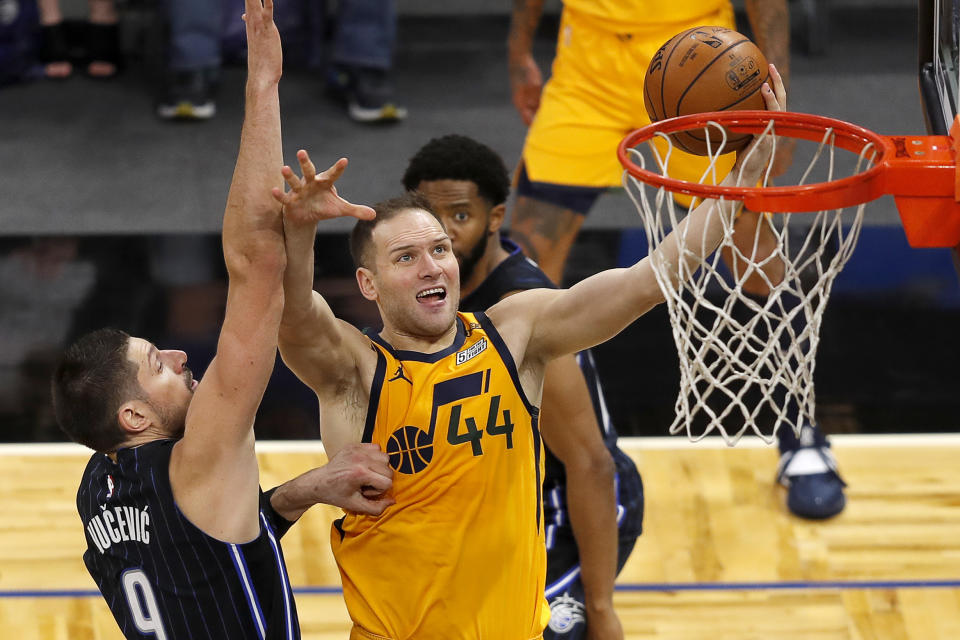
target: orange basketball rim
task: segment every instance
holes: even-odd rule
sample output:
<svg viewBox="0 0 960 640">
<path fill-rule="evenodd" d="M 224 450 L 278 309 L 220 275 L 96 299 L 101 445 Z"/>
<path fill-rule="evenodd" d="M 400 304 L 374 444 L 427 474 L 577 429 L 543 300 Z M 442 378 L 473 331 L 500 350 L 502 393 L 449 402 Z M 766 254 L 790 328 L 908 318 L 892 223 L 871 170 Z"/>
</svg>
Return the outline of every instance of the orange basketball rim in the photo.
<svg viewBox="0 0 960 640">
<path fill-rule="evenodd" d="M 751 210 L 773 212 L 805 212 L 835 209 L 862 204 L 887 194 L 894 197 L 908 241 L 913 248 L 960 247 L 960 176 L 956 160 L 960 142 L 960 115 L 954 122 L 948 136 L 910 135 L 883 135 L 844 121 L 817 115 L 788 112 L 757 111 L 704 112 L 659 121 L 630 133 L 618 146 L 618 156 L 625 169 L 638 180 L 666 190 L 703 198 L 720 198 L 741 201 Z M 762 133 L 771 121 L 777 137 L 825 142 L 872 160 L 864 171 L 835 180 L 793 186 L 719 186 L 683 181 L 648 170 L 636 163 L 630 150 L 656 136 L 705 127 L 715 123 L 734 133 Z"/>
</svg>

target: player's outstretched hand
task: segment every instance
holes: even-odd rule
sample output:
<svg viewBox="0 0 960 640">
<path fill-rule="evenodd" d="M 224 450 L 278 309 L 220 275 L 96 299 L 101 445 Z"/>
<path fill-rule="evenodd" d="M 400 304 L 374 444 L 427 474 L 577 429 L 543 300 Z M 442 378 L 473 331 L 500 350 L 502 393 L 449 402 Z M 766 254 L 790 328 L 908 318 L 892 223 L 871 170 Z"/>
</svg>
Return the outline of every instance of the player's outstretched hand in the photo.
<svg viewBox="0 0 960 640">
<path fill-rule="evenodd" d="M 284 166 L 280 172 L 291 190 L 285 193 L 279 188 L 272 189 L 273 197 L 282 204 L 285 220 L 298 224 L 315 223 L 322 220 L 347 216 L 368 220 L 373 218 L 375 214 L 373 209 L 366 206 L 352 204 L 338 195 L 335 184 L 343 173 L 348 163 L 347 158 L 341 158 L 327 170 L 317 174 L 315 167 L 305 150 L 300 150 L 297 154 L 302 176 L 298 178 L 289 166 Z"/>
<path fill-rule="evenodd" d="M 346 445 L 322 469 L 326 477 L 325 485 L 325 493 L 319 501 L 337 506 L 349 511 L 375 516 L 379 515 L 389 506 L 395 502 L 387 493 L 391 487 L 393 471 L 388 463 L 388 456 L 375 444 L 367 443 Z"/>
<path fill-rule="evenodd" d="M 756 135 L 752 143 L 744 150 L 738 153 L 734 171 L 742 171 L 747 182 L 753 182 L 767 166 L 774 147 L 774 140 L 772 135 Z M 774 65 L 769 63 L 770 82 L 763 84 L 761 91 L 767 110 L 774 111 L 786 111 L 786 92 L 782 78 Z"/>
</svg>

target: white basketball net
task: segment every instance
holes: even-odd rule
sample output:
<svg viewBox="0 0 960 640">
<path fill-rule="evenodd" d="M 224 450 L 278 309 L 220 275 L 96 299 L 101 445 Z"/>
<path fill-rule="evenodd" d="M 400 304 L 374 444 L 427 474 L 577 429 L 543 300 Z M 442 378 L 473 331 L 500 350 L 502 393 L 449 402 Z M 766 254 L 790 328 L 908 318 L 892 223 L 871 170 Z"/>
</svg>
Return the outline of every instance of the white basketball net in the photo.
<svg viewBox="0 0 960 640">
<path fill-rule="evenodd" d="M 740 238 L 740 248 L 734 244 L 734 220 L 723 214 L 716 200 L 708 214 L 722 217 L 724 232 L 721 249 L 700 260 L 687 246 L 698 249 L 699 239 L 681 237 L 680 284 L 673 284 L 678 268 L 662 259 L 650 261 L 666 300 L 680 364 L 680 387 L 676 405 L 676 417 L 669 431 L 674 434 L 684 431 L 694 442 L 715 431 L 731 446 L 750 429 L 770 444 L 781 425 L 790 425 L 798 436 L 803 424 L 814 424 L 815 395 L 813 378 L 821 321 L 834 280 L 853 252 L 862 224 L 864 205 L 834 210 L 793 214 L 761 214 L 754 233 Z M 624 172 L 624 186 L 643 218 L 651 256 L 687 212 L 665 188 L 646 184 Z M 825 181 L 837 179 L 833 130 L 828 130 L 814 151 L 798 184 L 825 172 Z M 751 276 L 762 278 L 770 292 L 766 298 L 745 294 L 743 284 Z M 663 176 L 673 147 L 669 137 L 658 132 L 668 145 L 662 157 L 653 144 L 649 145 Z M 771 231 L 777 245 L 768 256 L 759 250 L 764 229 Z M 870 146 L 859 154 L 853 174 L 872 161 L 874 151 Z M 763 269 L 782 261 L 784 278 L 776 283 Z M 721 250 L 729 251 L 740 275 L 735 278 L 721 258 Z M 716 174 L 716 152 L 701 180 Z M 634 162 L 644 167 L 644 156 L 633 149 Z M 761 184 L 769 185 L 769 168 Z M 794 168 L 803 160 L 794 153 Z M 765 132 L 776 133 L 771 121 Z"/>
</svg>

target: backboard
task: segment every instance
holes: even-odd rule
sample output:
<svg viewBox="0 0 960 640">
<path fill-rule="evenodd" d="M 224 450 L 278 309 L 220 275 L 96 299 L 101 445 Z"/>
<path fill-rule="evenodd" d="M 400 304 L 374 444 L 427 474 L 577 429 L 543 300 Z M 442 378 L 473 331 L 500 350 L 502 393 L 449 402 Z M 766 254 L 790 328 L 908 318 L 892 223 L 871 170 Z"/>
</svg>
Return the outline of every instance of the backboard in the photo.
<svg viewBox="0 0 960 640">
<path fill-rule="evenodd" d="M 932 135 L 947 135 L 958 111 L 958 87 L 960 77 L 960 0 L 918 0 L 918 6 L 919 86 L 928 133 Z"/>
</svg>

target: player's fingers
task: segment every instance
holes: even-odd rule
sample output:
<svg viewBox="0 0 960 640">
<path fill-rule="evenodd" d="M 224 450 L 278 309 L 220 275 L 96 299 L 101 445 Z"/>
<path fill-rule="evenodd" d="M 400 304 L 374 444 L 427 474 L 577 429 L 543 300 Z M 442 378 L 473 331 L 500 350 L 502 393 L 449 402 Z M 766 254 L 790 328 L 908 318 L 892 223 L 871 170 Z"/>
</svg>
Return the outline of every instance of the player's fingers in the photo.
<svg viewBox="0 0 960 640">
<path fill-rule="evenodd" d="M 275 200 L 276 200 L 282 204 L 286 204 L 287 200 L 286 195 L 284 191 L 278 187 L 273 187 L 271 193 Z"/>
<path fill-rule="evenodd" d="M 363 443 L 358 450 L 361 456 L 369 463 L 375 465 L 379 465 L 386 470 L 389 459 L 389 456 L 381 450 L 380 446 L 374 443 Z"/>
<path fill-rule="evenodd" d="M 314 178 L 316 174 L 316 169 L 306 150 L 301 149 L 297 153 L 297 158 L 300 165 L 302 175 L 306 180 L 310 180 Z"/>
<path fill-rule="evenodd" d="M 386 508 L 396 503 L 395 500 L 389 497 L 384 497 L 376 500 L 363 499 L 362 501 L 358 501 L 358 511 L 365 514 L 375 516 L 381 515 Z"/>
<path fill-rule="evenodd" d="M 781 109 L 780 105 L 772 88 L 766 81 L 762 86 L 761 89 L 762 96 L 764 100 L 766 109 L 772 111 L 780 111 Z"/>
<path fill-rule="evenodd" d="M 286 183 L 291 189 L 292 191 L 297 192 L 301 189 L 302 183 L 300 179 L 296 176 L 290 167 L 285 165 L 281 170 L 282 177 Z"/>
<path fill-rule="evenodd" d="M 382 493 L 388 490 L 392 487 L 392 478 L 372 470 L 368 470 L 364 477 L 363 486 L 367 486 L 372 487 L 377 493 Z"/>
<path fill-rule="evenodd" d="M 774 64 L 770 63 L 769 66 L 770 80 L 772 81 L 771 86 L 778 101 L 781 110 L 786 110 L 786 103 L 787 99 L 786 92 L 782 77 Z"/>
<path fill-rule="evenodd" d="M 318 177 L 333 184 L 341 177 L 347 166 L 348 162 L 346 158 L 341 158 L 324 172 Z"/>
<path fill-rule="evenodd" d="M 344 207 L 342 211 L 344 215 L 356 218 L 362 220 L 371 220 L 375 218 L 375 212 L 371 207 L 363 205 L 355 205 L 344 201 L 348 206 Z"/>
<path fill-rule="evenodd" d="M 386 460 L 387 454 L 383 452 L 379 444 L 373 443 L 361 443 L 357 445 L 358 449 L 366 454 L 371 456 L 382 455 Z"/>
</svg>

